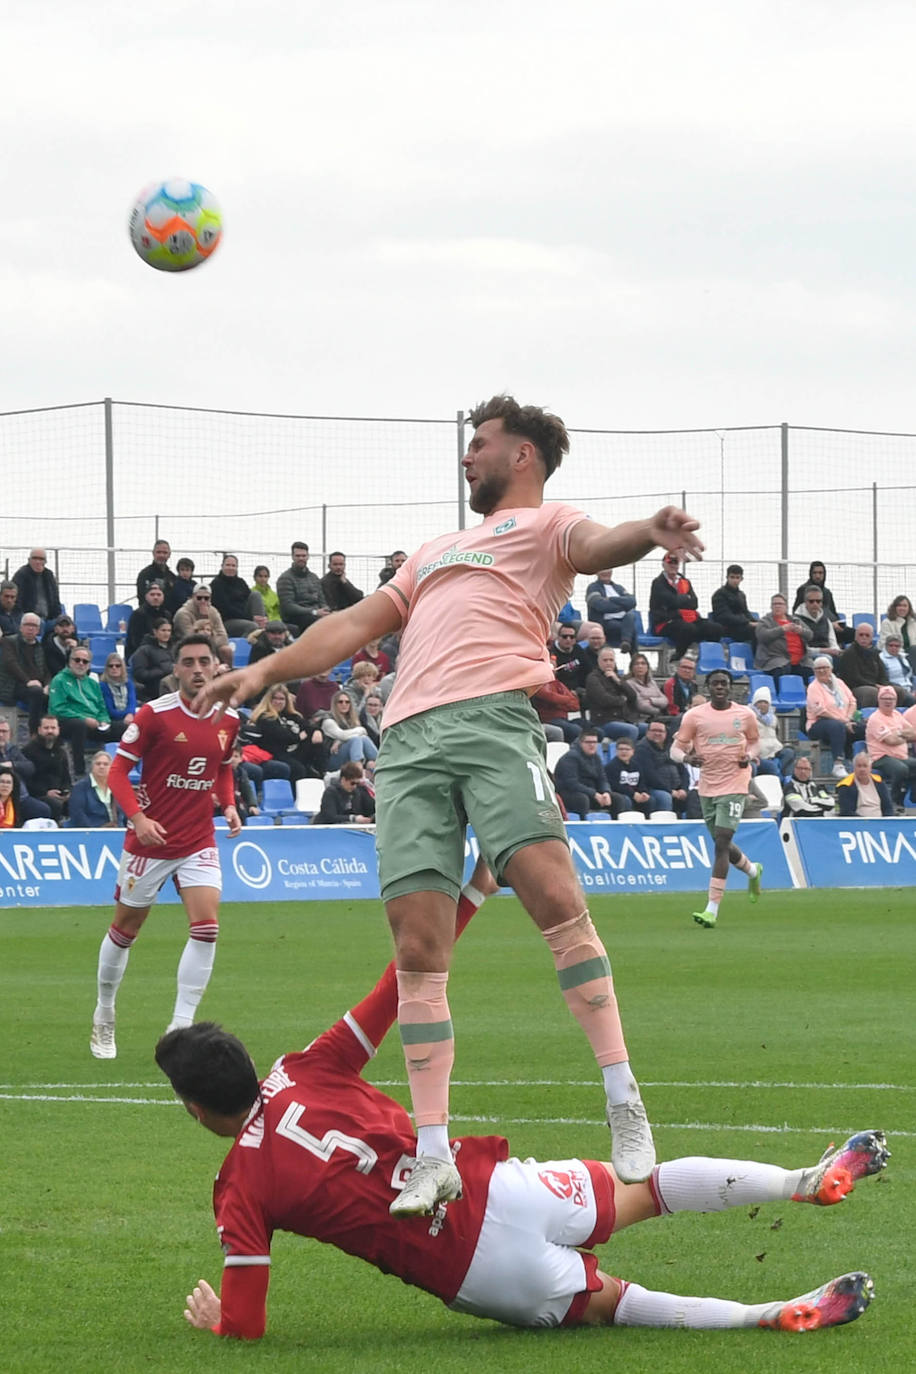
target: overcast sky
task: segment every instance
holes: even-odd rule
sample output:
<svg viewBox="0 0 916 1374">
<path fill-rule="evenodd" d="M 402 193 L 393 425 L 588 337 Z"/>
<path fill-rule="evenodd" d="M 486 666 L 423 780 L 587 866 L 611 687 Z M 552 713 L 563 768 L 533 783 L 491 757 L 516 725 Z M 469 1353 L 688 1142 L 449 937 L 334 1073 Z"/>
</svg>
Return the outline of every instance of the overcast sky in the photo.
<svg viewBox="0 0 916 1374">
<path fill-rule="evenodd" d="M 629 0 L 468 0 L 204 1 L 124 5 L 121 0 L 0 0 L 0 294 L 0 411 L 100 397 L 315 414 L 446 417 L 501 388 L 554 408 L 572 425 L 633 429 L 773 423 L 916 430 L 916 217 L 914 213 L 916 5 L 772 0 Z M 130 248 L 125 223 L 136 190 L 170 174 L 202 181 L 225 209 L 225 240 L 212 260 L 191 273 L 168 275 L 145 266 Z"/>
</svg>

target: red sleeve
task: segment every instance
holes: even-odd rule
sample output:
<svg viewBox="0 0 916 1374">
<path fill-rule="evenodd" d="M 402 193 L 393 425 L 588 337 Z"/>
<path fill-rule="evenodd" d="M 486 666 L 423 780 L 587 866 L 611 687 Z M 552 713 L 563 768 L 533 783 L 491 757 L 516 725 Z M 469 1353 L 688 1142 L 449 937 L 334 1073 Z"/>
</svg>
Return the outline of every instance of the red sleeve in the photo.
<svg viewBox="0 0 916 1374">
<path fill-rule="evenodd" d="M 109 784 L 114 798 L 129 821 L 143 809 L 129 780 L 128 774 L 134 765 L 132 761 L 118 752 L 112 761 L 109 773 Z"/>
<path fill-rule="evenodd" d="M 227 807 L 235 806 L 234 780 L 231 765 L 224 761 L 220 766 L 216 782 L 216 793 L 220 810 L 224 812 Z"/>
<path fill-rule="evenodd" d="M 221 1319 L 217 1326 L 213 1328 L 216 1334 L 255 1341 L 263 1336 L 266 1325 L 266 1300 L 269 1283 L 270 1265 L 231 1265 L 224 1268 L 221 1286 Z"/>
</svg>

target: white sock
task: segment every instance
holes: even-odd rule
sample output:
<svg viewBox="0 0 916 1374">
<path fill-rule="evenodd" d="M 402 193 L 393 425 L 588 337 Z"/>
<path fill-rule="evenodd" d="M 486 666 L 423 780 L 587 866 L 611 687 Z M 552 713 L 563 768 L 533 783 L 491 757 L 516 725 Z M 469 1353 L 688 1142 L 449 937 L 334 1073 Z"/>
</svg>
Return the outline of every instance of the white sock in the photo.
<svg viewBox="0 0 916 1374">
<path fill-rule="evenodd" d="M 606 1096 L 609 1103 L 613 1105 L 640 1100 L 640 1092 L 628 1061 L 623 1061 L 615 1064 L 603 1066 L 602 1073 Z"/>
<path fill-rule="evenodd" d="M 433 1125 L 421 1126 L 417 1128 L 417 1157 L 427 1156 L 441 1160 L 451 1160 L 452 1156 L 449 1141 L 447 1124 Z"/>
<path fill-rule="evenodd" d="M 708 899 L 705 911 L 710 914 L 717 915 L 720 903 L 711 899 Z"/>
<path fill-rule="evenodd" d="M 762 1317 L 772 1310 L 774 1303 L 747 1305 L 723 1299 L 683 1296 L 649 1290 L 629 1282 L 618 1304 L 614 1318 L 614 1324 L 624 1326 L 647 1327 L 674 1327 L 700 1329 L 730 1329 L 756 1326 Z"/>
<path fill-rule="evenodd" d="M 182 953 L 177 972 L 177 996 L 171 1022 L 172 1026 L 187 1026 L 191 1024 L 211 975 L 215 958 L 215 942 L 189 938 Z"/>
<path fill-rule="evenodd" d="M 750 1161 L 702 1157 L 686 1157 L 658 1165 L 653 1176 L 658 1196 L 666 1212 L 694 1211 L 699 1212 L 716 1212 L 756 1203 L 787 1200 L 800 1189 L 805 1169 L 788 1171 L 777 1166 Z"/>
<path fill-rule="evenodd" d="M 123 946 L 116 944 L 107 932 L 100 945 L 97 976 L 97 1003 L 95 1017 L 99 1020 L 110 1021 L 114 1019 L 116 996 L 127 967 L 131 944 Z"/>
<path fill-rule="evenodd" d="M 469 882 L 462 888 L 461 893 L 475 908 L 479 908 L 485 899 L 484 895 Z"/>
</svg>

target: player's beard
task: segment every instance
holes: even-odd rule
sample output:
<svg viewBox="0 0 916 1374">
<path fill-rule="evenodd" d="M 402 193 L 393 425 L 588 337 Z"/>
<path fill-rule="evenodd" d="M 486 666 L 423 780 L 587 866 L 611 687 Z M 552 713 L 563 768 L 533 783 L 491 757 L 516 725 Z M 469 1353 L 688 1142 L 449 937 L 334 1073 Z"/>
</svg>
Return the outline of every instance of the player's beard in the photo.
<svg viewBox="0 0 916 1374">
<path fill-rule="evenodd" d="M 472 489 L 469 498 L 469 505 L 474 512 L 487 515 L 499 504 L 509 484 L 509 475 L 504 473 L 495 473 L 485 478 L 481 478 Z"/>
</svg>

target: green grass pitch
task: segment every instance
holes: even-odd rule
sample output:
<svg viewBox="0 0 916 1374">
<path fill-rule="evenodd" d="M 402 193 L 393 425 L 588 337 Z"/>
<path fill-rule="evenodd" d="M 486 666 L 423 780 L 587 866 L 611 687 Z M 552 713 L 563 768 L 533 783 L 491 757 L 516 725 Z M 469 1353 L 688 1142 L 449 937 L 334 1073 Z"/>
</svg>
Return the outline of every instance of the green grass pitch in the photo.
<svg viewBox="0 0 916 1374">
<path fill-rule="evenodd" d="M 202 1275 L 218 1286 L 221 1262 L 210 1211 L 210 1187 L 226 1143 L 198 1129 L 175 1103 L 152 1060 L 152 1045 L 168 1020 L 184 926 L 181 909 L 158 908 L 135 946 L 119 1001 L 118 1060 L 98 1063 L 87 1052 L 97 948 L 110 917 L 106 909 L 6 910 L 0 915 L 0 1109 L 4 1183 L 0 1237 L 0 1361 L 13 1374 L 41 1371 L 305 1371 L 527 1371 L 616 1369 L 666 1371 L 902 1371 L 916 1366 L 911 1273 L 916 1099 L 913 1076 L 914 905 L 910 891 L 770 893 L 754 908 L 741 891 L 725 897 L 717 931 L 703 931 L 690 920 L 693 896 L 600 897 L 591 907 L 612 959 L 634 1069 L 640 1078 L 661 1158 L 708 1153 L 806 1165 L 855 1128 L 884 1127 L 894 1156 L 884 1178 L 863 1181 L 841 1206 L 826 1209 L 780 1204 L 710 1216 L 682 1215 L 626 1231 L 601 1250 L 603 1268 L 653 1287 L 754 1301 L 795 1295 L 846 1269 L 866 1268 L 876 1277 L 877 1301 L 860 1321 L 837 1330 L 794 1337 L 771 1333 L 622 1330 L 520 1332 L 452 1314 L 430 1297 L 318 1244 L 280 1235 L 275 1244 L 267 1337 L 251 1347 L 187 1329 L 181 1315 L 185 1292 Z M 452 1093 L 454 1132 L 503 1132 L 521 1156 L 608 1155 L 600 1080 L 583 1037 L 565 1010 L 544 945 L 514 899 L 494 899 L 478 914 L 456 952 L 449 992 L 458 1043 Z M 378 903 L 224 906 L 216 970 L 201 1012 L 241 1034 L 264 1073 L 278 1053 L 302 1046 L 369 989 L 391 952 Z M 400 1050 L 394 1034 L 370 1069 L 373 1078 L 407 1101 Z"/>
</svg>

